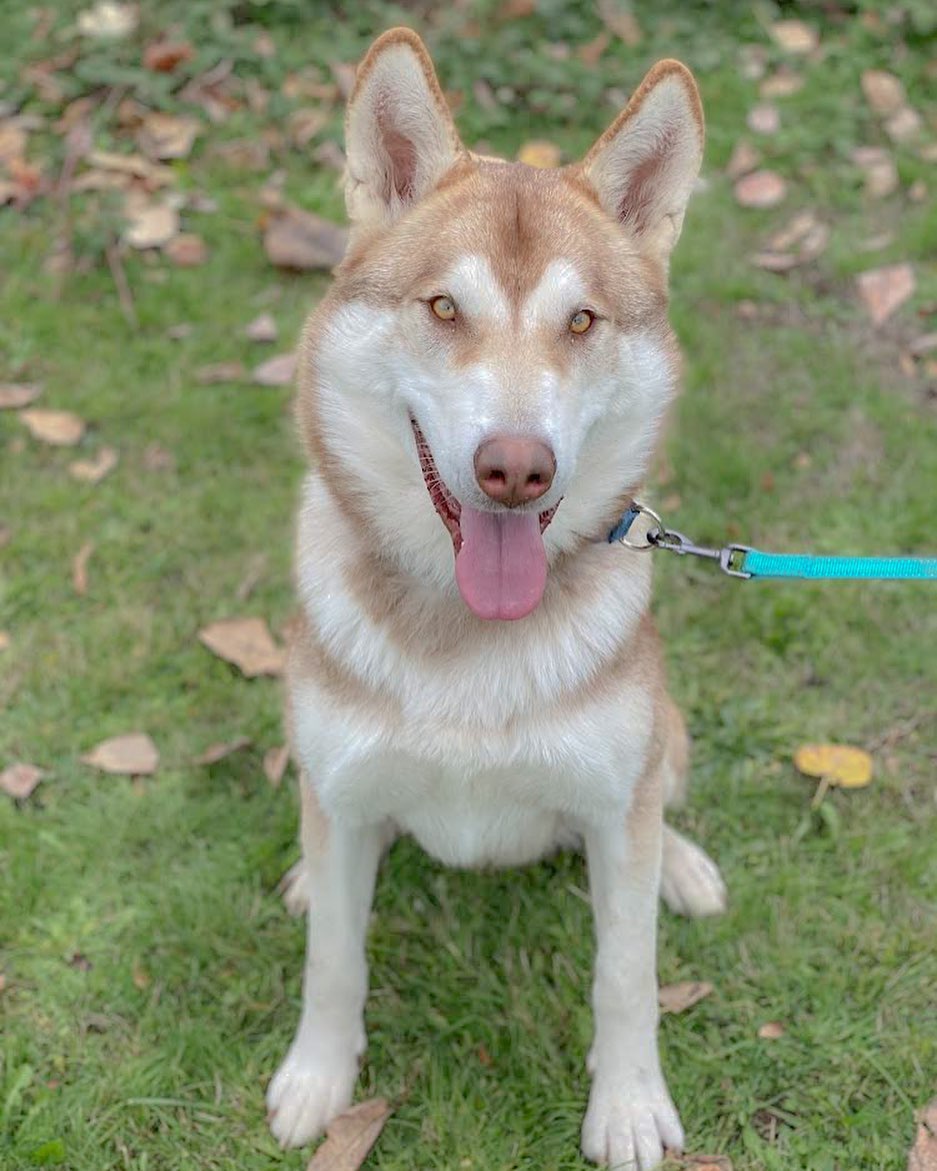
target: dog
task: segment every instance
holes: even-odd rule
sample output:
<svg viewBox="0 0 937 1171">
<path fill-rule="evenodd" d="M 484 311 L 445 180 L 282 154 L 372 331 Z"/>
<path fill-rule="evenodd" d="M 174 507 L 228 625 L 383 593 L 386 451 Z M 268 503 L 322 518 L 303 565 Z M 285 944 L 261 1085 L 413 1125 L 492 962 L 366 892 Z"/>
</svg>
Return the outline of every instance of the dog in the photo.
<svg viewBox="0 0 937 1171">
<path fill-rule="evenodd" d="M 667 59 L 651 69 L 622 112 L 579 163 L 547 171 L 474 154 L 461 144 L 425 46 L 414 32 L 399 27 L 380 36 L 361 63 L 347 109 L 345 191 L 352 232 L 331 290 L 307 321 L 300 346 L 296 418 L 310 462 L 299 509 L 296 570 L 301 612 L 287 660 L 287 731 L 300 774 L 302 858 L 287 898 L 295 910 L 309 904 L 302 1015 L 294 1042 L 267 1090 L 270 1126 L 283 1147 L 306 1144 L 350 1104 L 365 1042 L 366 930 L 380 857 L 397 835 L 410 834 L 436 859 L 456 867 L 518 866 L 566 845 L 585 850 L 597 940 L 590 1098 L 580 1137 L 584 1155 L 597 1163 L 648 1170 L 684 1139 L 661 1069 L 657 1049 L 656 917 L 659 893 L 674 911 L 701 916 L 723 910 L 726 895 L 718 869 L 702 850 L 663 823 L 662 809 L 683 794 L 689 748 L 683 721 L 666 690 L 661 652 L 650 613 L 650 558 L 609 542 L 609 535 L 648 473 L 679 378 L 679 351 L 667 318 L 668 263 L 701 162 L 704 128 L 696 82 L 683 64 Z"/>
</svg>

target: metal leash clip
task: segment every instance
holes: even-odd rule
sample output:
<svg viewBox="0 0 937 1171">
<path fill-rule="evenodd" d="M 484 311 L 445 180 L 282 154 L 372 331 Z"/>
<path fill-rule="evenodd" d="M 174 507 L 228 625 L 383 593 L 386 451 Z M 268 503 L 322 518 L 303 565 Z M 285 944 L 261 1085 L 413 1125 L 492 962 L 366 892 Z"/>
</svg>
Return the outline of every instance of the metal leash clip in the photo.
<svg viewBox="0 0 937 1171">
<path fill-rule="evenodd" d="M 730 576 L 747 579 L 753 575 L 743 570 L 744 558 L 750 547 L 739 544 L 732 544 L 719 548 L 701 546 L 679 531 L 668 529 L 659 515 L 647 505 L 634 501 L 632 507 L 635 511 L 650 518 L 652 525 L 647 531 L 644 545 L 629 540 L 627 534 L 619 538 L 621 544 L 635 551 L 646 551 L 650 549 L 663 549 L 683 556 L 687 555 L 717 562 L 722 571 Z"/>
</svg>

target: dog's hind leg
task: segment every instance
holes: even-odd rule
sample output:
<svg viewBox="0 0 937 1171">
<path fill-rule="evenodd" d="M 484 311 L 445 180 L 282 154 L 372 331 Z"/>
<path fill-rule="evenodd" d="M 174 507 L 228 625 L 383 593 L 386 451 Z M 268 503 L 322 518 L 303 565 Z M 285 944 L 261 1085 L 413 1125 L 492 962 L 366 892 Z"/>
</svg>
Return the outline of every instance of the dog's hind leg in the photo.
<svg viewBox="0 0 937 1171">
<path fill-rule="evenodd" d="M 700 917 L 719 914 L 727 908 L 727 891 L 717 865 L 701 848 L 665 823 L 663 832 L 662 853 L 661 896 L 671 911 L 690 917 Z M 665 807 L 678 807 L 685 799 L 689 757 L 689 741 L 683 718 L 673 701 L 667 696 L 664 715 L 666 745 L 662 769 Z"/>
</svg>

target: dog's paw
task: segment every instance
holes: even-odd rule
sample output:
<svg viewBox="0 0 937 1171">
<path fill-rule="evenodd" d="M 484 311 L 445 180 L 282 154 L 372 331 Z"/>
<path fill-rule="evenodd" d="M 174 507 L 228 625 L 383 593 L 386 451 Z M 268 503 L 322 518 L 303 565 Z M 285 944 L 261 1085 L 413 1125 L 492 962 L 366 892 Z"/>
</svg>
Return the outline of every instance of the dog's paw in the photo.
<svg viewBox="0 0 937 1171">
<path fill-rule="evenodd" d="M 319 1137 L 330 1121 L 349 1107 L 358 1071 L 357 1061 L 353 1056 L 349 1059 L 327 1059 L 314 1053 L 306 1053 L 294 1046 L 287 1055 L 268 1087 L 266 1098 L 269 1127 L 282 1148 L 301 1146 Z"/>
<path fill-rule="evenodd" d="M 282 877 L 277 888 L 283 899 L 284 904 L 289 914 L 298 917 L 305 913 L 308 909 L 309 897 L 307 881 L 307 874 L 304 861 L 301 859 L 290 868 Z"/>
<path fill-rule="evenodd" d="M 618 1171 L 647 1171 L 658 1166 L 667 1150 L 678 1152 L 684 1147 L 682 1126 L 662 1078 L 658 1076 L 645 1082 L 634 1079 L 609 1079 L 596 1075 L 582 1129 L 582 1152 L 587 1159 Z"/>
<path fill-rule="evenodd" d="M 723 913 L 727 906 L 727 890 L 717 865 L 701 848 L 669 827 L 665 825 L 660 894 L 667 906 L 676 913 L 690 917 L 703 917 Z"/>
</svg>

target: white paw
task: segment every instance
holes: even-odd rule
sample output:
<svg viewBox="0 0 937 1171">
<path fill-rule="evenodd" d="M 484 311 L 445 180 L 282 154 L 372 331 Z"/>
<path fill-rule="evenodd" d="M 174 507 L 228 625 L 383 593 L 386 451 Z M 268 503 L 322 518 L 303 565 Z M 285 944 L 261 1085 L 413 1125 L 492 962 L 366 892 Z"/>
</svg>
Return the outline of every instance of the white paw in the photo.
<svg viewBox="0 0 937 1171">
<path fill-rule="evenodd" d="M 676 913 L 690 917 L 702 917 L 723 913 L 727 905 L 727 890 L 717 865 L 701 848 L 669 827 L 665 825 L 660 893 L 667 906 Z"/>
<path fill-rule="evenodd" d="M 349 1059 L 326 1059 L 317 1054 L 304 1052 L 294 1044 L 268 1086 L 266 1098 L 269 1127 L 282 1148 L 301 1146 L 320 1136 L 330 1121 L 349 1107 L 358 1071 L 357 1061 L 353 1056 Z"/>
<path fill-rule="evenodd" d="M 618 1171 L 647 1171 L 658 1166 L 664 1157 L 665 1149 L 679 1153 L 683 1147 L 683 1129 L 661 1075 L 639 1078 L 615 1079 L 596 1075 L 582 1129 L 582 1152 L 587 1159 Z"/>
<path fill-rule="evenodd" d="M 309 897 L 305 864 L 302 858 L 284 874 L 279 883 L 277 889 L 281 895 L 288 913 L 293 916 L 300 916 L 308 910 Z"/>
</svg>

